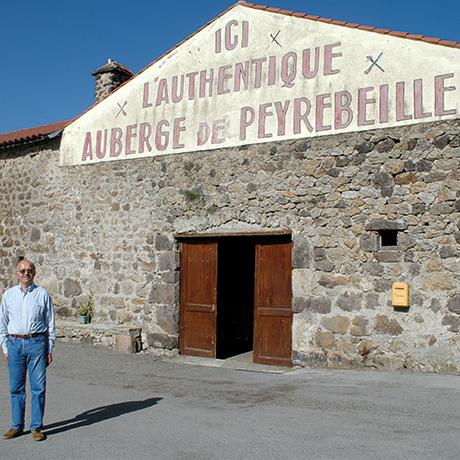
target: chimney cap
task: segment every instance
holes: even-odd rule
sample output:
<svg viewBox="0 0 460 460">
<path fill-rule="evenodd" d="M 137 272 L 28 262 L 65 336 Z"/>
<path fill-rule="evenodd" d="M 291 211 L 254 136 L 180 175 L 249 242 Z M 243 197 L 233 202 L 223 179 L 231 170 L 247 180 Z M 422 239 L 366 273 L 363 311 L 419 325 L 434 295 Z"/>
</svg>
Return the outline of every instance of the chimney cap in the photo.
<svg viewBox="0 0 460 460">
<path fill-rule="evenodd" d="M 121 64 L 115 61 L 114 61 L 110 58 L 108 58 L 107 63 L 95 70 L 92 74 L 94 76 L 105 73 L 114 72 L 128 76 L 126 77 L 130 77 L 135 74 L 129 69 Z"/>
</svg>

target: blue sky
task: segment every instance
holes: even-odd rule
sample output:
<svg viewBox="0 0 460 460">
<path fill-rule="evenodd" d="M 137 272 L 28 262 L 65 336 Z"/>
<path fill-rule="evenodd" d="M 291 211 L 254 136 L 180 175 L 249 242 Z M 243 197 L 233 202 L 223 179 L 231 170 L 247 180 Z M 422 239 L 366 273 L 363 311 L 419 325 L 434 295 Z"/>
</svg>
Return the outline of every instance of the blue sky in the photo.
<svg viewBox="0 0 460 460">
<path fill-rule="evenodd" d="M 81 0 L 74 2 L 47 0 L 5 0 L 1 7 L 0 46 L 2 68 L 0 74 L 0 133 L 65 120 L 76 116 L 93 103 L 94 79 L 90 73 L 111 58 L 137 72 L 233 4 L 233 0 L 180 0 L 165 2 L 142 0 L 121 1 L 111 0 Z M 330 0 L 326 1 L 266 0 L 257 3 L 373 26 L 421 34 L 460 42 L 460 2 L 453 0 L 435 2 L 431 0 Z"/>
</svg>

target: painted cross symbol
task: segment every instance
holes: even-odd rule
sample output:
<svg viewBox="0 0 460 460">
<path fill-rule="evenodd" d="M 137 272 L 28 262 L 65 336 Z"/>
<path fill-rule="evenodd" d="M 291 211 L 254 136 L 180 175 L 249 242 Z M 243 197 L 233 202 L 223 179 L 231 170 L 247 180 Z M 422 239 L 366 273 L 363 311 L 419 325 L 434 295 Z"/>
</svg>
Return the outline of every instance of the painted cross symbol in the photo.
<svg viewBox="0 0 460 460">
<path fill-rule="evenodd" d="M 375 65 L 377 67 L 383 72 L 384 72 L 384 69 L 378 64 L 378 60 L 379 60 L 383 53 L 383 50 L 378 56 L 376 59 L 373 59 L 372 56 L 367 56 L 367 58 L 370 62 L 371 60 L 371 65 L 369 67 L 364 73 L 367 75 Z"/>
<path fill-rule="evenodd" d="M 280 43 L 278 42 L 277 38 L 280 33 L 280 29 L 275 35 L 271 34 L 270 35 L 271 39 L 272 39 L 269 45 L 270 47 L 272 43 L 276 43 L 279 47 L 282 47 Z"/>
<path fill-rule="evenodd" d="M 126 101 L 122 104 L 124 105 L 120 105 L 120 103 L 117 103 L 117 104 L 119 108 L 119 110 L 116 116 L 117 117 L 122 113 L 126 116 L 127 114 L 124 109 L 124 108 L 127 104 L 127 101 Z"/>
</svg>

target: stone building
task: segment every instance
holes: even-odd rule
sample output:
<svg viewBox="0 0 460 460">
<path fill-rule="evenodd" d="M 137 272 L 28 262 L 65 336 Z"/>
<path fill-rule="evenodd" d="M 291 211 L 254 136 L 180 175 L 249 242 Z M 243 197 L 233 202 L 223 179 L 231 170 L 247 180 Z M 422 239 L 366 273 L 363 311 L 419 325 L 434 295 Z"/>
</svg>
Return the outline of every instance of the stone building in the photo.
<svg viewBox="0 0 460 460">
<path fill-rule="evenodd" d="M 256 362 L 290 365 L 334 367 L 377 367 L 442 372 L 460 372 L 460 213 L 460 96 L 460 43 L 368 27 L 239 2 L 136 75 L 112 60 L 96 71 L 96 104 L 74 120 L 0 135 L 0 189 L 1 287 L 12 285 L 11 271 L 18 257 L 25 256 L 37 262 L 40 282 L 54 295 L 62 336 L 161 353 L 180 353 L 221 358 L 252 351 Z M 96 312 L 91 326 L 77 326 L 75 308 L 93 294 Z"/>
</svg>

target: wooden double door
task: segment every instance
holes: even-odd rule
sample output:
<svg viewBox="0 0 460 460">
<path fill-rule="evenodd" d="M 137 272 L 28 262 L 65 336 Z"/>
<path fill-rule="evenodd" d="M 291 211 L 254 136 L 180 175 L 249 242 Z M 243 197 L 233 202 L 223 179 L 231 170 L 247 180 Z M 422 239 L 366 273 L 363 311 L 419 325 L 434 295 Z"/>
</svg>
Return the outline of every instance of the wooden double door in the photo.
<svg viewBox="0 0 460 460">
<path fill-rule="evenodd" d="M 180 350 L 182 354 L 215 358 L 225 358 L 253 350 L 253 361 L 258 363 L 291 366 L 292 330 L 291 255 L 292 245 L 290 235 L 274 236 L 231 236 L 208 238 L 181 239 L 180 316 Z"/>
</svg>

